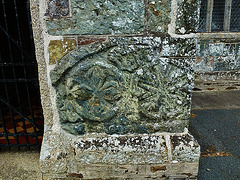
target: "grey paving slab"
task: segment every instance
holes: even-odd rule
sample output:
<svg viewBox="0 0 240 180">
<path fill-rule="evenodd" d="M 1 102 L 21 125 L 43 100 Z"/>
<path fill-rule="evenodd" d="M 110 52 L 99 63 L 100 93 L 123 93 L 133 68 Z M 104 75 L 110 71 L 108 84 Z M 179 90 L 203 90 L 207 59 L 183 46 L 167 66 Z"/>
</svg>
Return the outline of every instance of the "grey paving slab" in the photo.
<svg viewBox="0 0 240 180">
<path fill-rule="evenodd" d="M 192 111 L 192 116 L 190 119 L 190 124 L 189 129 L 199 143 L 201 147 L 201 154 L 198 179 L 201 180 L 231 180 L 240 179 L 240 109 L 211 109 L 209 110 L 196 110 Z"/>
<path fill-rule="evenodd" d="M 203 153 L 210 148 L 213 152 L 214 150 L 219 151 L 223 151 L 229 153 L 234 156 L 240 158 L 240 109 L 233 109 L 229 110 L 219 109 L 213 110 L 196 110 L 192 112 L 195 117 L 190 119 L 190 125 L 189 129 L 194 136 L 198 141 L 201 146 L 201 152 Z"/>
<path fill-rule="evenodd" d="M 210 157 L 212 158 L 207 157 L 204 157 L 200 158 L 199 172 L 198 176 L 198 180 L 239 180 L 240 178 L 240 160 L 233 157 Z"/>
<path fill-rule="evenodd" d="M 232 90 L 228 91 L 209 91 L 197 92 L 193 92 L 192 103 L 192 109 L 235 109 L 240 109 L 240 91 L 238 90 Z"/>
</svg>

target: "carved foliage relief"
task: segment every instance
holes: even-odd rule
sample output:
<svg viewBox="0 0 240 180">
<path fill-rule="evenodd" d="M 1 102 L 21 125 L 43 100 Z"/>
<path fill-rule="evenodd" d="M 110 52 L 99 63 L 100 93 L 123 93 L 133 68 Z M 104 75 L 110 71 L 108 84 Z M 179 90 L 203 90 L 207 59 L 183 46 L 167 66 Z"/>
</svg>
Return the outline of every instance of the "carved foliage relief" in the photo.
<svg viewBox="0 0 240 180">
<path fill-rule="evenodd" d="M 180 59 L 176 60 L 167 58 L 160 58 L 159 53 L 161 40 L 157 38 L 132 38 L 127 40 L 119 39 L 111 39 L 109 43 L 104 43 L 100 46 L 89 45 L 75 50 L 71 52 L 60 61 L 51 73 L 51 78 L 57 93 L 57 104 L 60 121 L 63 129 L 73 134 L 98 133 L 116 134 L 139 133 L 150 133 L 167 131 L 172 132 L 182 132 L 188 121 L 190 106 L 190 98 L 192 87 L 192 70 L 188 62 L 191 60 Z"/>
</svg>

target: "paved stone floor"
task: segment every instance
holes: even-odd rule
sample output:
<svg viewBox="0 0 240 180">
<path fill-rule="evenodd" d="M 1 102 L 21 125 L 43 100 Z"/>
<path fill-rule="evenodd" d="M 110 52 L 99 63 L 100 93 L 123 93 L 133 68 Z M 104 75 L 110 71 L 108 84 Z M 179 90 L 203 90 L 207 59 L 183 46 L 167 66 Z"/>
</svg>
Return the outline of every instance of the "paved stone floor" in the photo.
<svg viewBox="0 0 240 180">
<path fill-rule="evenodd" d="M 198 141 L 201 146 L 201 154 L 198 180 L 240 180 L 240 103 L 240 91 L 228 91 L 216 92 L 206 91 L 204 92 L 194 92 L 192 106 L 193 110 L 191 116 L 189 129 Z M 37 180 L 42 178 L 39 170 L 39 151 L 17 152 L 11 151 L 13 152 L 0 152 L 0 180 Z"/>
<path fill-rule="evenodd" d="M 193 109 L 190 120 L 189 129 L 190 131 L 198 141 L 201 147 L 201 154 L 198 179 L 201 180 L 240 180 L 240 91 L 225 91 L 221 92 L 198 92 L 193 94 L 193 100 L 192 107 Z"/>
<path fill-rule="evenodd" d="M 23 152 L 15 152 L 11 151 L 13 152 L 0 152 L 0 180 L 40 180 L 41 176 L 39 168 L 39 151 Z"/>
</svg>

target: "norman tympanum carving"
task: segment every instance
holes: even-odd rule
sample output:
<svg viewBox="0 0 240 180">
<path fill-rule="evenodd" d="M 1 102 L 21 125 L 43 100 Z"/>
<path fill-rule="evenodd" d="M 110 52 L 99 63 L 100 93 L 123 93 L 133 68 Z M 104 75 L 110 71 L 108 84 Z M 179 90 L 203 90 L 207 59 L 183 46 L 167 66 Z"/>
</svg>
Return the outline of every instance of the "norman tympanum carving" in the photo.
<svg viewBox="0 0 240 180">
<path fill-rule="evenodd" d="M 180 60 L 176 60 L 168 58 L 160 58 L 159 51 L 161 44 L 160 38 L 129 38 L 124 40 L 119 38 L 117 39 L 112 39 L 108 42 L 103 43 L 102 46 L 90 45 L 81 47 L 71 52 L 62 59 L 51 73 L 52 82 L 56 89 L 57 94 L 57 98 L 56 102 L 58 109 L 60 121 L 63 129 L 73 134 L 98 133 L 116 134 L 139 133 L 150 133 L 166 131 L 173 132 L 181 132 L 187 125 L 187 120 L 189 114 L 192 77 L 192 69 L 186 64 L 184 59 Z"/>
</svg>

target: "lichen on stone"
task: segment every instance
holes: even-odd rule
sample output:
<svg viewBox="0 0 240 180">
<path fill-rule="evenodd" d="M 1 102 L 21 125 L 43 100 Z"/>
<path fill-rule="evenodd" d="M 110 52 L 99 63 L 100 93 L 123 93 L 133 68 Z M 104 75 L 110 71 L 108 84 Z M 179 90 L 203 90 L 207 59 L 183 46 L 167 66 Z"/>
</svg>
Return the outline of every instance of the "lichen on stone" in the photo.
<svg viewBox="0 0 240 180">
<path fill-rule="evenodd" d="M 49 49 L 49 64 L 55 64 L 65 55 L 70 51 L 74 49 L 77 46 L 76 41 L 77 40 L 71 39 L 65 39 L 61 40 L 51 40 L 49 44 L 48 51 Z"/>
<path fill-rule="evenodd" d="M 144 19 L 145 7 L 144 0 L 130 0 L 132 1 L 124 0 L 111 0 L 107 1 L 103 0 L 72 0 L 71 3 L 71 17 L 62 19 L 48 19 L 46 22 L 46 26 L 49 34 L 54 35 L 62 35 L 79 34 L 83 35 L 88 34 L 118 34 L 141 33 L 144 29 Z"/>
<path fill-rule="evenodd" d="M 200 1 L 196 0 L 177 0 L 177 6 L 178 4 L 177 12 L 176 29 L 176 33 L 179 34 L 184 34 L 195 33 L 197 32 L 199 17 L 199 9 Z"/>
<path fill-rule="evenodd" d="M 47 15 L 51 18 L 56 18 L 56 19 L 67 16 L 69 13 L 69 0 L 48 0 L 48 7 L 46 12 L 46 16 Z"/>
<path fill-rule="evenodd" d="M 150 0 L 148 3 L 147 15 L 148 19 L 147 24 L 148 22 L 148 31 L 152 32 L 156 32 L 165 33 L 168 31 L 168 25 L 169 25 L 171 20 L 170 16 L 171 8 L 171 1 L 167 0 Z"/>
<path fill-rule="evenodd" d="M 73 134 L 97 133 L 118 134 L 136 133 L 175 132 L 182 132 L 187 125 L 189 115 L 193 76 L 193 72 L 191 66 L 191 59 L 184 58 L 180 59 L 168 58 L 161 58 L 159 50 L 162 43 L 161 38 L 148 38 L 111 38 L 110 41 L 97 46 L 93 45 L 88 45 L 78 48 L 71 52 L 63 58 L 51 73 L 52 80 L 57 92 L 57 98 L 56 100 L 60 117 L 60 121 L 62 128 Z"/>
</svg>

